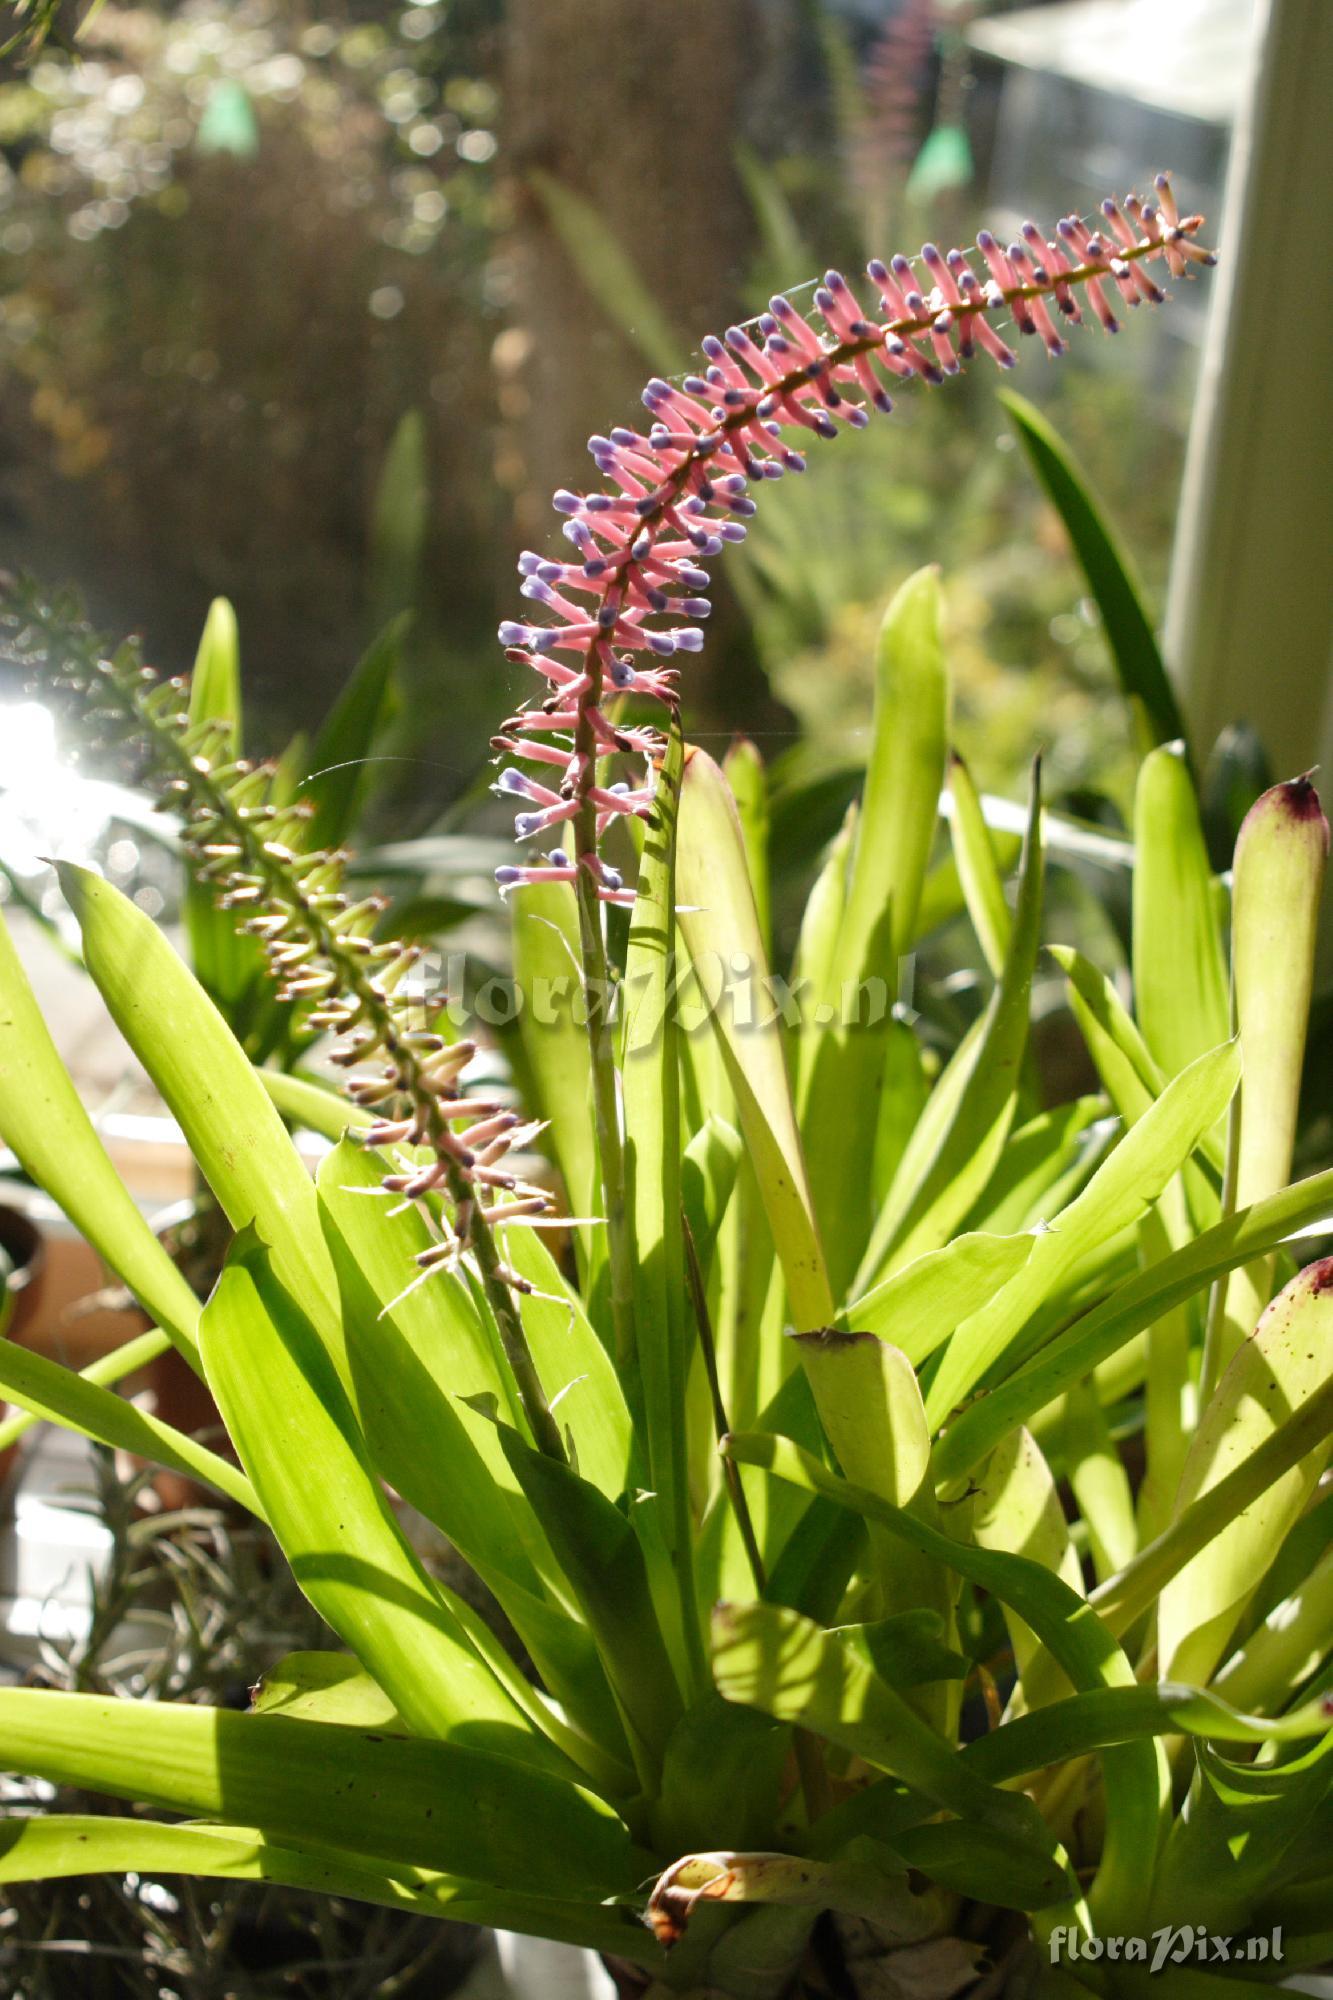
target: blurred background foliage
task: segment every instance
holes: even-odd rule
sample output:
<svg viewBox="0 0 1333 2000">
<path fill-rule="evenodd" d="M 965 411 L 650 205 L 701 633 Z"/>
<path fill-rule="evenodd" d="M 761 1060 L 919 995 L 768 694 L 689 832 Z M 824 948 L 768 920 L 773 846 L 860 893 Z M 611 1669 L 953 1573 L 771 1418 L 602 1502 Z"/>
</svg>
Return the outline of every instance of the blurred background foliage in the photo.
<svg viewBox="0 0 1333 2000">
<path fill-rule="evenodd" d="M 1004 135 L 1005 72 L 971 38 L 998 6 L 912 0 L 683 0 L 649 11 L 615 0 L 193 1 L 5 8 L 16 42 L 0 75 L 0 562 L 81 583 L 96 625 L 142 632 L 149 660 L 170 672 L 188 667 L 209 600 L 221 592 L 237 606 L 258 747 L 318 722 L 374 630 L 401 607 L 414 612 L 400 716 L 375 806 L 379 831 L 398 836 L 460 811 L 509 692 L 492 634 L 511 606 L 516 549 L 551 544 L 550 489 L 583 478 L 583 437 L 633 415 L 644 374 L 685 370 L 698 335 L 839 263 L 1014 221 L 1058 171 L 1077 197 L 1180 161 L 1088 155 L 1055 119 L 1068 160 L 1018 161 Z M 959 696 L 958 739 L 983 784 L 1013 792 L 1035 740 L 1049 744 L 1052 793 L 1122 811 L 1131 760 L 1107 654 L 1056 517 L 1040 498 L 982 367 L 943 394 L 904 394 L 890 423 L 822 452 L 810 478 L 768 489 L 749 544 L 727 567 L 708 653 L 686 678 L 687 725 L 706 740 L 748 729 L 768 757 L 815 767 L 854 760 L 868 716 L 871 638 L 887 595 L 922 560 L 944 563 Z M 1159 605 L 1193 383 L 1197 325 L 1172 310 L 1144 341 L 1083 336 L 1059 370 L 1027 350 L 1020 386 L 1047 406 L 1110 509 Z"/>
</svg>

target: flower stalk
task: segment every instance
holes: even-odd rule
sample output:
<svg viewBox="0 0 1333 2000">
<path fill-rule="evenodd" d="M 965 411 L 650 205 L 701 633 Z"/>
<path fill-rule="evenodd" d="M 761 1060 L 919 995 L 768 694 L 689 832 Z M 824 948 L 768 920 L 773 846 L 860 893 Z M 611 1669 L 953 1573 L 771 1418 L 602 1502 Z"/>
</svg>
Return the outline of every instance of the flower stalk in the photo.
<svg viewBox="0 0 1333 2000">
<path fill-rule="evenodd" d="M 1157 176 L 1154 201 L 1103 202 L 1100 232 L 1071 215 L 1047 238 L 1029 221 L 1006 249 L 984 229 L 977 238 L 980 272 L 961 250 L 925 245 L 916 266 L 903 256 L 867 265 L 880 316 L 873 320 L 845 277 L 831 270 L 813 294 L 814 319 L 778 295 L 756 323 L 703 339 L 704 368 L 675 384 L 654 377 L 642 397 L 652 420 L 645 434 L 622 426 L 588 441 L 603 487 L 553 496 L 575 559 L 561 562 L 528 550 L 519 557 L 522 595 L 549 615 L 545 624 L 506 620 L 498 630 L 508 659 L 535 672 L 544 692 L 507 720 L 491 746 L 508 759 L 494 789 L 538 808 L 516 815 L 515 836 L 524 844 L 566 827 L 573 843 L 496 871 L 502 896 L 536 882 L 565 881 L 576 887 L 617 1349 L 631 1348 L 632 1247 L 627 1237 L 621 1137 L 611 1034 L 612 1002 L 600 904 L 632 904 L 633 892 L 602 853 L 603 838 L 619 818 L 648 815 L 663 738 L 654 727 L 624 722 L 619 711 L 631 696 L 678 710 L 676 656 L 702 650 L 702 624 L 710 612 L 708 563 L 743 536 L 757 506 L 749 488 L 806 468 L 793 432 L 828 440 L 893 408 L 888 384 L 917 381 L 937 387 L 981 350 L 1006 369 L 1017 359 L 994 323 L 1008 316 L 1055 359 L 1067 349 L 1057 321 L 1082 322 L 1081 293 L 1105 332 L 1118 332 L 1117 308 L 1161 303 L 1166 295 L 1144 265 L 1160 260 L 1174 279 L 1215 258 L 1194 240 L 1203 218 L 1180 215 L 1168 177 Z M 604 782 L 601 767 L 618 754 L 644 760 L 642 783 Z"/>
<path fill-rule="evenodd" d="M 159 681 L 128 645 L 109 657 L 92 632 L 24 590 L 8 612 L 24 657 L 56 656 L 59 682 L 95 704 L 91 718 L 117 738 L 146 744 L 161 791 L 160 805 L 182 813 L 182 837 L 199 876 L 262 947 L 282 1000 L 311 1005 L 306 1024 L 343 1038 L 332 1059 L 348 1071 L 347 1096 L 376 1115 L 362 1137 L 371 1146 L 403 1150 L 402 1165 L 383 1180 L 386 1193 L 415 1203 L 434 1225 L 437 1240 L 418 1257 L 420 1283 L 436 1269 L 460 1270 L 468 1259 L 481 1282 L 538 1447 L 563 1461 L 566 1451 L 527 1345 L 516 1297 L 535 1288 L 502 1258 L 494 1228 L 548 1216 L 556 1206 L 550 1193 L 519 1178 L 505 1157 L 535 1130 L 499 1101 L 465 1095 L 464 1074 L 476 1047 L 471 1041 L 448 1042 L 429 1025 L 438 1003 L 407 985 L 421 948 L 374 937 L 387 900 L 377 895 L 353 900 L 343 887 L 345 853 L 305 847 L 302 832 L 312 810 L 305 802 L 274 802 L 274 767 L 232 757 L 225 721 L 191 723 L 182 680 Z"/>
</svg>

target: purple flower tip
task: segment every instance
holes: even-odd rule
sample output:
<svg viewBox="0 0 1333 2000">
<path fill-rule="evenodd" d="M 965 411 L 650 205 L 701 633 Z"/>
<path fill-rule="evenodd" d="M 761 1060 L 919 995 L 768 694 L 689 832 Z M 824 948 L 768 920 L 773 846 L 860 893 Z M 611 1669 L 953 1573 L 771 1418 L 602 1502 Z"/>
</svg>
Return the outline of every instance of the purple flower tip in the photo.
<svg viewBox="0 0 1333 2000">
<path fill-rule="evenodd" d="M 649 649 L 659 657 L 670 658 L 676 650 L 675 638 L 669 633 L 649 632 L 646 636 Z"/>
<path fill-rule="evenodd" d="M 692 626 L 677 628 L 674 634 L 675 645 L 680 650 L 697 653 L 702 650 L 704 642 L 704 634 L 700 628 Z"/>
<path fill-rule="evenodd" d="M 574 514 L 578 512 L 582 503 L 576 495 L 566 489 L 558 489 L 553 497 L 553 506 L 556 511 L 563 514 Z"/>
<path fill-rule="evenodd" d="M 707 619 L 711 614 L 711 603 L 707 598 L 695 597 L 689 597 L 681 600 L 681 608 L 688 616 Z M 665 608 L 665 599 L 662 608 Z"/>
<path fill-rule="evenodd" d="M 506 647 L 523 645 L 527 640 L 529 628 L 514 621 L 502 621 L 498 629 L 498 637 L 501 644 Z"/>
<path fill-rule="evenodd" d="M 886 278 L 888 274 L 887 268 L 881 259 L 876 258 L 871 260 L 867 266 L 867 274 L 874 282 L 879 282 Z"/>
<path fill-rule="evenodd" d="M 507 767 L 500 772 L 495 788 L 497 791 L 510 794 L 523 794 L 525 786 L 524 778 L 519 771 L 511 767 Z"/>
<path fill-rule="evenodd" d="M 546 858 L 551 867 L 566 868 L 570 865 L 568 856 L 564 850 L 558 848 L 549 853 Z"/>
<path fill-rule="evenodd" d="M 522 870 L 515 866 L 506 864 L 496 868 L 494 872 L 496 882 L 499 887 L 503 888 L 515 885 L 522 879 Z"/>
<path fill-rule="evenodd" d="M 526 839 L 539 829 L 541 823 L 539 815 L 522 813 L 515 816 L 514 825 L 515 837 L 520 840 Z"/>
</svg>

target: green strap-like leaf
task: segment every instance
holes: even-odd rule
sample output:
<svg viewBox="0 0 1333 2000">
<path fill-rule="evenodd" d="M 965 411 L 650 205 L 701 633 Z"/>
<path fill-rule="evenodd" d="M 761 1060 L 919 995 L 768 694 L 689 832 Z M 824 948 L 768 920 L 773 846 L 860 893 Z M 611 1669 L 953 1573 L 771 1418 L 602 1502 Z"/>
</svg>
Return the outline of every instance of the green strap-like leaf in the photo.
<svg viewBox="0 0 1333 2000">
<path fill-rule="evenodd" d="M 10 1819 L 0 1831 L 0 1878 L 9 1884 L 93 1873 L 182 1876 L 267 1883 L 470 1924 L 506 1929 L 556 1940 L 649 1966 L 661 1957 L 647 1932 L 628 1911 L 525 1893 L 513 1885 L 497 1886 L 395 1861 L 388 1872 L 365 1854 L 318 1845 L 319 1826 L 312 1826 L 310 1845 L 278 1841 L 258 1827 L 166 1824 L 141 1818 L 59 1814 Z"/>
<path fill-rule="evenodd" d="M 912 944 L 946 765 L 949 721 L 949 681 L 940 636 L 939 572 L 931 566 L 904 582 L 886 610 L 877 645 L 874 724 L 846 889 L 846 901 L 825 987 L 816 994 L 816 1039 L 802 1104 L 802 1133 L 832 1284 L 838 1293 L 851 1281 L 873 1218 L 870 1181 L 864 1170 L 879 1120 L 886 1027 L 898 988 L 898 961 Z"/>
<path fill-rule="evenodd" d="M 844 1309 L 839 1319 L 854 1330 L 867 1330 L 893 1342 L 918 1366 L 971 1314 L 1025 1266 L 1037 1240 L 1032 1234 L 998 1235 L 975 1233 L 959 1236 L 942 1249 L 929 1252 L 906 1265 Z"/>
<path fill-rule="evenodd" d="M 1155 1104 L 1131 1127 L 1079 1196 L 1038 1239 L 1029 1260 L 992 1303 L 955 1332 L 927 1398 L 927 1409 L 933 1426 L 938 1426 L 1001 1357 L 1031 1315 L 1071 1272 L 1086 1252 L 1138 1218 L 1160 1194 L 1227 1106 L 1239 1076 L 1240 1056 L 1235 1044 L 1226 1044 L 1200 1058 L 1170 1083 Z"/>
<path fill-rule="evenodd" d="M 354 1651 L 417 1735 L 457 1736 L 563 1771 L 566 1763 L 537 1732 L 478 1652 L 446 1593 L 429 1578 L 392 1512 L 340 1380 L 308 1320 L 276 1280 L 267 1252 L 250 1231 L 238 1239 L 200 1324 L 207 1374 L 230 1433 L 300 1586 L 322 1616 Z"/>
<path fill-rule="evenodd" d="M 111 1270 L 115 1271 L 196 1370 L 200 1368 L 196 1333 L 200 1307 L 191 1289 L 145 1221 L 103 1147 L 55 1047 L 4 921 L 0 916 L 0 1135 L 18 1158 L 28 1176 L 48 1193 Z"/>
<path fill-rule="evenodd" d="M 1333 1260 L 1324 1260 L 1301 1271 L 1265 1311 L 1252 1337 L 1239 1349 L 1201 1418 L 1184 1467 L 1177 1502 L 1177 1513 L 1203 1498 L 1333 1378 Z M 1158 1650 L 1163 1673 L 1172 1678 L 1206 1683 L 1217 1665 L 1240 1614 L 1292 1525 L 1298 1520 L 1328 1458 L 1328 1443 L 1273 1484 L 1175 1577 L 1162 1593 L 1158 1613 Z"/>
<path fill-rule="evenodd" d="M 1176 1683 L 1166 1682 L 1149 1686 L 1108 1688 L 1088 1691 L 1046 1704 L 1037 1712 L 1018 1717 L 969 1744 L 962 1753 L 967 1765 L 996 1785 L 1115 1744 L 1137 1738 L 1182 1733 L 1213 1740 L 1249 1744 L 1298 1741 L 1325 1734 L 1329 1722 L 1316 1701 L 1286 1716 L 1272 1717 L 1243 1714 L 1211 1692 Z"/>
<path fill-rule="evenodd" d="M 1205 846 L 1196 792 L 1182 745 L 1166 743 L 1150 753 L 1141 767 L 1136 787 L 1134 827 L 1136 862 L 1133 878 L 1133 962 L 1136 1015 L 1146 1041 L 1166 1075 L 1173 1075 L 1230 1034 L 1228 978 L 1218 917 L 1216 885 Z"/>
<path fill-rule="evenodd" d="M 0 1392 L 36 1418 L 48 1420 L 113 1448 L 129 1451 L 196 1478 L 258 1515 L 263 1512 L 250 1482 L 236 1467 L 165 1422 L 104 1387 L 34 1351 L 5 1340 L 0 1342 Z"/>
<path fill-rule="evenodd" d="M 1094 1611 L 1061 1580 L 1025 1557 L 962 1545 L 928 1523 L 829 1472 L 819 1461 L 788 1439 L 753 1433 L 725 1440 L 724 1449 L 745 1463 L 762 1465 L 774 1475 L 820 1495 L 882 1527 L 915 1550 L 993 1594 L 1024 1618 L 1078 1689 L 1134 1685 L 1131 1664 Z M 1141 1919 L 1148 1880 L 1143 1861 L 1157 1851 L 1160 1805 L 1158 1754 L 1149 1744 L 1123 1744 L 1104 1752 L 1102 1762 L 1107 1798 L 1106 1833 L 1101 1862 L 1088 1902 L 1098 1923 L 1109 1930 Z"/>
<path fill-rule="evenodd" d="M 736 1097 L 742 1127 L 782 1267 L 794 1320 L 801 1329 L 830 1325 L 834 1309 L 795 1119 L 778 1016 L 767 999 L 767 967 L 734 799 L 720 769 L 704 752 L 690 748 L 682 778 L 676 878 L 677 916 L 697 978 L 713 1000 L 712 1020 Z M 752 1019 L 738 1019 L 733 996 L 724 990 L 737 958 L 748 961 L 744 991 L 754 1001 Z"/>
<path fill-rule="evenodd" d="M 966 1475 L 1016 1425 L 1028 1420 L 1163 1314 L 1197 1294 L 1216 1277 L 1278 1246 L 1296 1232 L 1333 1217 L 1333 1173 L 1330 1169 L 1234 1215 L 1127 1282 L 1066 1330 L 1055 1344 L 962 1413 L 935 1446 L 936 1480 L 946 1483 Z"/>
<path fill-rule="evenodd" d="M 601 1200 L 587 1033 L 582 1023 L 578 914 L 573 887 L 567 883 L 537 884 L 512 900 L 513 973 L 517 988 L 524 998 L 518 1026 L 536 1090 L 532 1113 L 547 1119 L 556 1161 L 564 1180 L 572 1214 L 584 1216 L 598 1215 Z M 590 1232 L 582 1255 L 594 1270 L 604 1255 L 600 1232 Z"/>
<path fill-rule="evenodd" d="M 1029 401 L 1011 392 L 1000 392 L 1000 400 L 1018 431 L 1022 445 L 1051 502 L 1061 516 L 1102 617 L 1109 646 L 1125 697 L 1140 704 L 1156 743 L 1184 740 L 1184 726 L 1137 582 L 1123 553 L 1076 463 L 1052 426 Z"/>
<path fill-rule="evenodd" d="M 1029 997 L 1040 933 L 1043 879 L 1039 776 L 1034 774 L 1015 920 L 1004 970 L 965 1058 L 959 1050 L 960 1084 L 947 1126 L 935 1136 L 929 1104 L 915 1130 L 888 1201 L 878 1219 L 858 1275 L 859 1288 L 879 1276 L 886 1256 L 896 1267 L 947 1243 L 982 1191 L 1001 1153 L 1013 1118 L 1028 1030 Z M 934 1151 L 926 1153 L 928 1131 L 934 1140 Z"/>
<path fill-rule="evenodd" d="M 400 671 L 404 639 L 411 618 L 402 612 L 387 623 L 356 666 L 313 743 L 298 792 L 314 809 L 305 829 L 304 844 L 309 848 L 337 848 L 350 836 L 374 775 L 371 752 L 395 710 L 395 677 Z"/>
<path fill-rule="evenodd" d="M 184 1132 L 191 1151 L 234 1230 L 255 1222 L 288 1288 L 301 1301 L 341 1366 L 341 1335 L 334 1275 L 320 1229 L 314 1186 L 275 1109 L 228 1026 L 156 924 L 107 881 L 72 864 L 60 864 L 61 886 L 80 924 L 87 967 L 123 1035 L 148 1072 Z"/>
<path fill-rule="evenodd" d="M 681 1124 L 678 1031 L 674 1005 L 676 840 L 683 748 L 678 727 L 672 729 L 659 774 L 652 819 L 647 824 L 626 957 L 622 1087 L 627 1203 L 634 1235 L 634 1370 L 641 1399 L 652 1505 L 673 1578 L 681 1649 L 695 1687 L 704 1686 L 705 1664 L 693 1569 L 686 1406 L 692 1325 L 687 1323 L 681 1197 Z"/>
<path fill-rule="evenodd" d="M 145 1367 L 171 1349 L 172 1341 L 160 1329 L 152 1328 L 99 1357 L 78 1372 L 78 1379 L 96 1387 L 106 1388 Z M 36 1423 L 43 1420 L 39 1415 L 23 1410 L 11 1412 L 0 1424 L 0 1454 L 7 1450 Z"/>
<path fill-rule="evenodd" d="M 579 1786 L 473 1744 L 404 1740 L 377 1732 L 275 1715 L 248 1715 L 191 1704 L 152 1703 L 40 1690 L 0 1689 L 0 1768 L 206 1819 L 265 1828 L 268 1838 L 342 1848 L 349 1855 L 415 1868 L 446 1870 L 504 1888 L 520 1883 L 535 1895 L 600 1897 L 631 1889 L 647 1870 L 613 1809 Z"/>
<path fill-rule="evenodd" d="M 918 1716 L 907 1701 L 873 1671 L 857 1652 L 814 1623 L 781 1606 L 757 1604 L 717 1606 L 713 1619 L 713 1673 L 723 1697 L 811 1730 L 896 1777 L 957 1816 L 1009 1838 L 1042 1876 L 1048 1901 L 1062 1900 L 1072 1892 L 1055 1841 L 1029 1799 L 978 1783 L 953 1748 Z"/>
</svg>

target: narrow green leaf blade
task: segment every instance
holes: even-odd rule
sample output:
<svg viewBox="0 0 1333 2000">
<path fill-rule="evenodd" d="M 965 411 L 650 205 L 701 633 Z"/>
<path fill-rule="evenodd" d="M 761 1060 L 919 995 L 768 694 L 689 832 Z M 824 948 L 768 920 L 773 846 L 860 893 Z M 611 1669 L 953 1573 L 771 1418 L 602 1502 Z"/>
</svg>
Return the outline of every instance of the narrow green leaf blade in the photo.
<svg viewBox="0 0 1333 2000">
<path fill-rule="evenodd" d="M 276 1111 L 225 1021 L 152 920 L 105 880 L 71 864 L 60 865 L 60 884 L 80 924 L 87 966 L 121 1032 L 147 1070 L 185 1134 L 189 1147 L 234 1229 L 253 1222 L 272 1251 L 284 1283 L 305 1304 L 335 1355 L 341 1342 L 332 1267 L 320 1230 L 314 1186 Z"/>
<path fill-rule="evenodd" d="M 411 615 L 404 612 L 391 619 L 362 656 L 313 743 L 299 792 L 314 808 L 305 832 L 305 846 L 312 848 L 338 848 L 351 834 L 373 779 L 372 751 L 397 706 L 395 681 L 401 669 L 403 646 Z"/>
<path fill-rule="evenodd" d="M 677 918 L 698 980 L 713 1004 L 712 1019 L 736 1097 L 743 1129 L 786 1282 L 793 1317 L 802 1329 L 830 1324 L 834 1308 L 795 1119 L 778 1016 L 767 1004 L 767 967 L 734 799 L 718 766 L 703 752 L 692 747 L 687 753 L 682 781 L 677 861 Z M 725 986 L 733 959 L 740 954 L 750 962 L 748 977 L 759 997 L 753 1021 L 740 1023 Z"/>
<path fill-rule="evenodd" d="M 201 1321 L 201 1339 L 208 1376 L 230 1433 L 300 1586 L 322 1616 L 353 1650 L 416 1734 L 441 1737 L 458 1735 L 529 1761 L 555 1760 L 480 1658 L 443 1593 L 426 1574 L 391 1511 L 341 1383 L 310 1323 L 277 1281 L 263 1247 L 249 1231 L 237 1243 Z"/>
<path fill-rule="evenodd" d="M 199 1306 L 193 1292 L 143 1218 L 100 1141 L 53 1042 L 4 920 L 0 915 L 0 1133 L 31 1179 L 50 1195 L 112 1271 L 116 1272 L 195 1369 L 199 1368 L 197 1333 Z"/>
<path fill-rule="evenodd" d="M 1067 447 L 1041 413 L 1024 398 L 1003 390 L 998 396 L 1016 428 L 1032 467 L 1064 524 L 1102 616 L 1108 642 L 1124 695 L 1141 705 L 1156 743 L 1184 740 L 1185 729 L 1139 588 L 1126 557 Z"/>
<path fill-rule="evenodd" d="M 349 1853 L 416 1868 L 443 1869 L 503 1887 L 519 1882 L 536 1894 L 599 1897 L 631 1889 L 644 1874 L 644 1862 L 613 1809 L 574 1784 L 472 1745 L 395 1738 L 346 1726 L 169 1703 L 149 1703 L 41 1690 L 0 1689 L 0 1767 L 190 1815 L 265 1828 L 267 1837 L 341 1847 Z"/>
<path fill-rule="evenodd" d="M 1202 1498 L 1333 1377 L 1333 1259 L 1325 1259 L 1302 1270 L 1267 1309 L 1254 1333 L 1235 1356 L 1203 1415 L 1186 1460 L 1177 1501 L 1177 1513 Z M 1238 1617 L 1306 1503 L 1328 1457 L 1328 1444 L 1269 1488 L 1251 1507 L 1222 1527 L 1222 1532 L 1167 1585 L 1158 1604 L 1158 1643 L 1162 1672 L 1169 1678 L 1205 1683 L 1223 1656 Z"/>
<path fill-rule="evenodd" d="M 1155 1201 L 1228 1104 L 1239 1077 L 1240 1059 L 1236 1044 L 1228 1043 L 1198 1059 L 1168 1085 L 1160 1098 L 1128 1132 L 1075 1201 L 1060 1216 L 1056 1227 L 1039 1236 L 1027 1264 L 994 1301 L 955 1333 L 931 1388 L 926 1410 L 936 1427 L 996 1363 L 1027 1320 L 1091 1247 L 1133 1222 Z"/>
<path fill-rule="evenodd" d="M 1174 1075 L 1206 1050 L 1224 1041 L 1230 1033 L 1228 978 L 1218 922 L 1216 885 L 1206 850 L 1195 789 L 1182 744 L 1165 744 L 1150 753 L 1141 767 L 1136 788 L 1134 826 L 1136 865 L 1133 876 L 1133 957 L 1136 1015 L 1147 1044 L 1166 1075 Z"/>
</svg>

